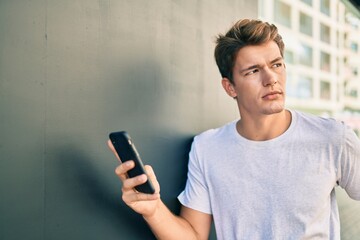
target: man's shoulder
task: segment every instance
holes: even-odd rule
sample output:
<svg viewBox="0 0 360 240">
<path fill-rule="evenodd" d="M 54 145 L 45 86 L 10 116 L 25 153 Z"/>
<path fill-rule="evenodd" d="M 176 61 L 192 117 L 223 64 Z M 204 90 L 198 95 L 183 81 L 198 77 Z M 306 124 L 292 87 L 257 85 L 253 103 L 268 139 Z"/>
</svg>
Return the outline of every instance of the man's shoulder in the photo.
<svg viewBox="0 0 360 240">
<path fill-rule="evenodd" d="M 322 116 L 314 115 L 310 113 L 303 112 L 297 111 L 292 111 L 293 114 L 295 114 L 297 119 L 303 123 L 306 123 L 310 125 L 318 125 L 324 127 L 329 127 L 331 126 L 338 127 L 344 124 L 338 121 L 334 118 L 326 116 Z"/>
<path fill-rule="evenodd" d="M 219 127 L 215 128 L 209 129 L 195 136 L 194 141 L 198 143 L 204 143 L 208 144 L 211 142 L 218 142 L 220 139 L 223 140 L 233 135 L 233 133 L 235 130 L 236 120 L 229 122 Z"/>
<path fill-rule="evenodd" d="M 335 136 L 342 135 L 345 127 L 343 122 L 341 122 L 333 118 L 325 116 L 319 116 L 308 113 L 297 111 L 293 111 L 293 115 L 297 117 L 296 118 L 297 126 L 303 131 L 309 130 L 312 134 L 318 133 L 322 133 L 323 136 Z"/>
</svg>

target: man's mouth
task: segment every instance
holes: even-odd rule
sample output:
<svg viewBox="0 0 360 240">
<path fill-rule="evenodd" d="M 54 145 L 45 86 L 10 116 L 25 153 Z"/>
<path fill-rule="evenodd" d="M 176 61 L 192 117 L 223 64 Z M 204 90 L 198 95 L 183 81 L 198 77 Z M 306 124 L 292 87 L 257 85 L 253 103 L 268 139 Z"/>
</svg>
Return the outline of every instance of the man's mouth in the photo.
<svg viewBox="0 0 360 240">
<path fill-rule="evenodd" d="M 263 96 L 262 95 L 262 99 L 269 100 L 273 100 L 277 98 L 278 96 L 282 94 L 282 92 L 280 91 L 274 91 L 267 93 Z"/>
</svg>

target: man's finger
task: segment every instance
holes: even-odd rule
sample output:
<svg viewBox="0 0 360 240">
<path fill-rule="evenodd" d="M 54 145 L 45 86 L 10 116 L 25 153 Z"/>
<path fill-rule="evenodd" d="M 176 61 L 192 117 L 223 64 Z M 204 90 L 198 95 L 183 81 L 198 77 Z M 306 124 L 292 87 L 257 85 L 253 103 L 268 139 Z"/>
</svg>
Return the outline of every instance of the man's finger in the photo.
<svg viewBox="0 0 360 240">
<path fill-rule="evenodd" d="M 150 165 L 146 165 L 144 166 L 150 181 L 151 181 L 154 186 L 155 189 L 155 193 L 159 193 L 160 191 L 160 186 L 158 182 L 155 174 L 152 167 Z"/>
<path fill-rule="evenodd" d="M 123 181 L 123 191 L 126 191 L 132 189 L 132 191 L 135 187 L 144 183 L 147 181 L 147 176 L 144 174 L 131 178 L 129 178 Z"/>
<path fill-rule="evenodd" d="M 123 163 L 116 167 L 115 171 L 116 175 L 118 175 L 121 180 L 124 181 L 126 178 L 127 180 L 127 172 L 134 167 L 134 163 L 131 159 L 130 161 L 127 161 Z"/>
</svg>

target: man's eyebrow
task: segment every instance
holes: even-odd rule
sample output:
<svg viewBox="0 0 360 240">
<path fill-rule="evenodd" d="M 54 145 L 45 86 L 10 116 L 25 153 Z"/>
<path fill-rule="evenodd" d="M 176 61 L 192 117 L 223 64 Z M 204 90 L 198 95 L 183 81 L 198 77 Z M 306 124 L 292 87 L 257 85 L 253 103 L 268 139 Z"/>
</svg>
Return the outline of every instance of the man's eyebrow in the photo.
<svg viewBox="0 0 360 240">
<path fill-rule="evenodd" d="M 259 68 L 262 66 L 258 64 L 256 64 L 251 66 L 250 66 L 244 69 L 240 70 L 240 74 L 241 73 L 254 69 Z M 275 60 L 270 61 L 270 64 L 272 64 L 279 61 L 283 59 L 281 56 L 274 59 Z"/>
<path fill-rule="evenodd" d="M 272 64 L 279 61 L 283 59 L 282 57 L 278 57 L 276 58 L 270 62 Z"/>
<path fill-rule="evenodd" d="M 261 66 L 258 64 L 255 65 L 253 65 L 241 70 L 240 69 L 240 73 L 244 73 L 243 72 L 258 68 Z"/>
</svg>

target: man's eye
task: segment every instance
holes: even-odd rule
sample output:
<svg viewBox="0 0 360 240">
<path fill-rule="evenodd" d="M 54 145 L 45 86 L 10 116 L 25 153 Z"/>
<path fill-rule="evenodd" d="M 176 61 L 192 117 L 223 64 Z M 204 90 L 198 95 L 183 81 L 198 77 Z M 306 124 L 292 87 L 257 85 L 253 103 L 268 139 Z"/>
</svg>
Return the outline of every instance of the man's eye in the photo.
<svg viewBox="0 0 360 240">
<path fill-rule="evenodd" d="M 254 69 L 254 70 L 247 72 L 246 72 L 245 76 L 251 75 L 259 71 L 257 70 L 259 69 Z"/>
<path fill-rule="evenodd" d="M 282 65 L 282 63 L 277 63 L 272 66 L 276 68 L 278 67 L 281 67 Z"/>
</svg>

